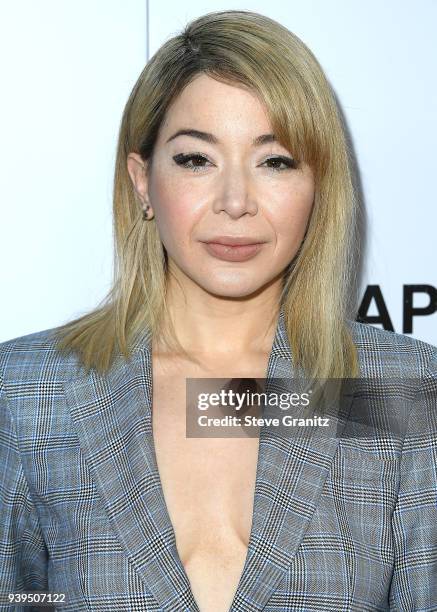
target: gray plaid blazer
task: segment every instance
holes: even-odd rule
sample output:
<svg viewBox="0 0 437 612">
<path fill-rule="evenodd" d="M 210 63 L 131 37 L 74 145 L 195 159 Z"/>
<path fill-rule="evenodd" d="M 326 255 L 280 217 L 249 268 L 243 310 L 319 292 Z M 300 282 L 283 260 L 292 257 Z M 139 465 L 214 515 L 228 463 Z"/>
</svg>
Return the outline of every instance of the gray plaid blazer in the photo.
<svg viewBox="0 0 437 612">
<path fill-rule="evenodd" d="M 129 362 L 119 356 L 107 376 L 83 372 L 73 356 L 61 356 L 55 349 L 50 329 L 0 343 L 0 594 L 41 590 L 65 594 L 65 603 L 58 609 L 106 611 L 198 611 L 190 584 L 180 560 L 157 469 L 151 426 L 151 350 L 147 332 L 136 346 Z M 305 439 L 277 436 L 261 430 L 251 534 L 246 561 L 230 611 L 239 612 L 400 610 L 405 611 L 437 611 L 437 349 L 423 341 L 349 321 L 364 377 L 399 377 L 403 382 L 395 388 L 400 405 L 408 407 L 409 419 L 403 439 L 387 434 L 368 438 L 310 436 Z M 293 362 L 281 311 L 268 364 L 268 377 L 293 377 Z M 2 605 L 1 610 L 12 610 L 14 606 Z M 413 401 L 418 392 L 425 400 Z"/>
</svg>

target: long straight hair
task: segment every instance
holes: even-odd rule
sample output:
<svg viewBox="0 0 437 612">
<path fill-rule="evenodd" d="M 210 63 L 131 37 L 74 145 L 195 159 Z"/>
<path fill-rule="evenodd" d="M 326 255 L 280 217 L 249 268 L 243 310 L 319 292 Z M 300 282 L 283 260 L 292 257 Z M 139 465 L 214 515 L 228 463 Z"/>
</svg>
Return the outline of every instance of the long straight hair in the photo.
<svg viewBox="0 0 437 612">
<path fill-rule="evenodd" d="M 145 222 L 127 168 L 128 153 L 135 152 L 150 164 L 159 130 L 170 105 L 195 76 L 203 73 L 220 81 L 247 88 L 259 97 L 266 109 L 277 140 L 297 159 L 308 163 L 314 172 L 315 198 L 305 237 L 296 255 L 284 271 L 280 307 L 284 310 L 285 324 L 294 362 L 312 376 L 322 378 L 356 377 L 359 369 L 357 355 L 348 324 L 349 290 L 352 282 L 357 206 L 347 141 L 340 113 L 332 90 L 319 64 L 312 53 L 301 40 L 282 25 L 268 17 L 249 11 L 220 11 L 206 14 L 188 23 L 181 33 L 167 40 L 145 66 L 133 88 L 124 110 L 119 131 L 113 194 L 114 274 L 112 287 L 103 302 L 90 312 L 57 328 L 58 348 L 63 351 L 75 351 L 85 369 L 94 368 L 102 374 L 109 369 L 116 355 L 127 357 L 145 334 L 163 334 L 162 320 L 168 312 L 166 297 L 168 267 L 167 254 L 160 239 L 155 220 Z"/>
</svg>

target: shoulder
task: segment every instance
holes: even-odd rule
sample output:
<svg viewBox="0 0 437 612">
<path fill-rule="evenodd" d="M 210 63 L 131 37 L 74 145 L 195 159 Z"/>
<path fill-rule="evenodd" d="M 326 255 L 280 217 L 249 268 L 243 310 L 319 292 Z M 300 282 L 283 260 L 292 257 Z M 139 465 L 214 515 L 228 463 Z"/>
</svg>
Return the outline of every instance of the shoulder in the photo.
<svg viewBox="0 0 437 612">
<path fill-rule="evenodd" d="M 357 349 L 362 376 L 377 377 L 403 377 L 422 378 L 430 371 L 437 375 L 437 347 L 424 341 L 398 333 L 381 329 L 369 324 L 348 320 L 347 322 L 351 332 L 354 343 Z"/>
<path fill-rule="evenodd" d="M 16 387 L 25 382 L 29 385 L 42 384 L 49 385 L 57 381 L 62 382 L 78 375 L 81 369 L 81 365 L 74 354 L 65 354 L 60 352 L 57 347 L 56 331 L 60 328 L 56 327 L 13 338 L 0 343 L 0 385 L 9 386 L 12 393 Z"/>
<path fill-rule="evenodd" d="M 355 423 L 364 423 L 367 414 L 377 426 L 372 424 L 370 431 L 379 434 L 347 441 L 353 445 L 377 445 L 377 456 L 389 458 L 393 449 L 399 450 L 396 439 L 401 441 L 400 448 L 424 455 L 431 449 L 435 448 L 437 416 L 437 347 L 424 341 L 405 335 L 377 328 L 371 325 L 353 321 L 348 321 L 357 351 L 361 373 L 359 378 L 360 384 L 356 402 L 356 416 Z M 373 412 L 374 405 L 378 408 L 377 412 Z M 378 439 L 384 437 L 384 444 Z"/>
</svg>

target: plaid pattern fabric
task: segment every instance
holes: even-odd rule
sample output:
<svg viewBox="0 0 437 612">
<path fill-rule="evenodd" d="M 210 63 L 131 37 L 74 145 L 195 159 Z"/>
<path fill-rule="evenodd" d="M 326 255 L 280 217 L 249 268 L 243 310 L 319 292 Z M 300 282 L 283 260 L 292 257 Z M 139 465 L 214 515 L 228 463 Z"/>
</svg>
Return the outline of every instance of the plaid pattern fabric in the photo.
<svg viewBox="0 0 437 612">
<path fill-rule="evenodd" d="M 107 375 L 85 374 L 73 356 L 63 357 L 55 350 L 50 329 L 0 343 L 0 593 L 42 590 L 66 594 L 66 602 L 58 609 L 104 611 L 199 611 L 180 560 L 157 469 L 151 426 L 151 353 L 148 333 L 139 340 L 129 362 L 119 357 Z M 349 321 L 364 377 L 401 377 L 400 397 L 405 399 L 411 413 L 404 439 L 311 436 L 305 440 L 276 436 L 263 427 L 261 431 L 252 526 L 248 554 L 230 611 L 239 612 L 400 610 L 405 611 L 437 611 L 437 349 L 423 341 Z M 268 364 L 268 378 L 294 376 L 293 362 L 281 312 Z M 409 401 L 420 391 L 424 402 Z M 0 610 L 12 610 L 14 606 L 2 605 Z"/>
</svg>

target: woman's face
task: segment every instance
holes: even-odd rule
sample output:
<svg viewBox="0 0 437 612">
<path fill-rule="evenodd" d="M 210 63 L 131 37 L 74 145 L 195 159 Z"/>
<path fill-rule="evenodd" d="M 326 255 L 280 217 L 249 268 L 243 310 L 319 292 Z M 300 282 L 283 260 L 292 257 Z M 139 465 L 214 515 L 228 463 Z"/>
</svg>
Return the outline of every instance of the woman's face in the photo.
<svg viewBox="0 0 437 612">
<path fill-rule="evenodd" d="M 156 223 L 163 244 L 167 252 L 170 270 L 184 286 L 194 283 L 209 293 L 223 297 L 245 297 L 261 290 L 276 278 L 280 286 L 282 272 L 294 257 L 303 239 L 313 204 L 314 182 L 311 168 L 303 163 L 296 168 L 291 153 L 270 138 L 272 131 L 265 109 L 256 96 L 244 89 L 219 82 L 203 74 L 194 79 L 171 105 L 158 136 L 148 178 L 144 173 L 140 156 L 132 152 L 128 159 L 128 169 L 140 198 L 150 205 L 149 218 L 154 215 Z M 228 236 L 249 239 L 251 243 L 261 243 L 252 254 L 242 249 L 208 246 L 204 242 Z M 191 130 L 192 134 L 176 135 L 181 130 Z"/>
</svg>

